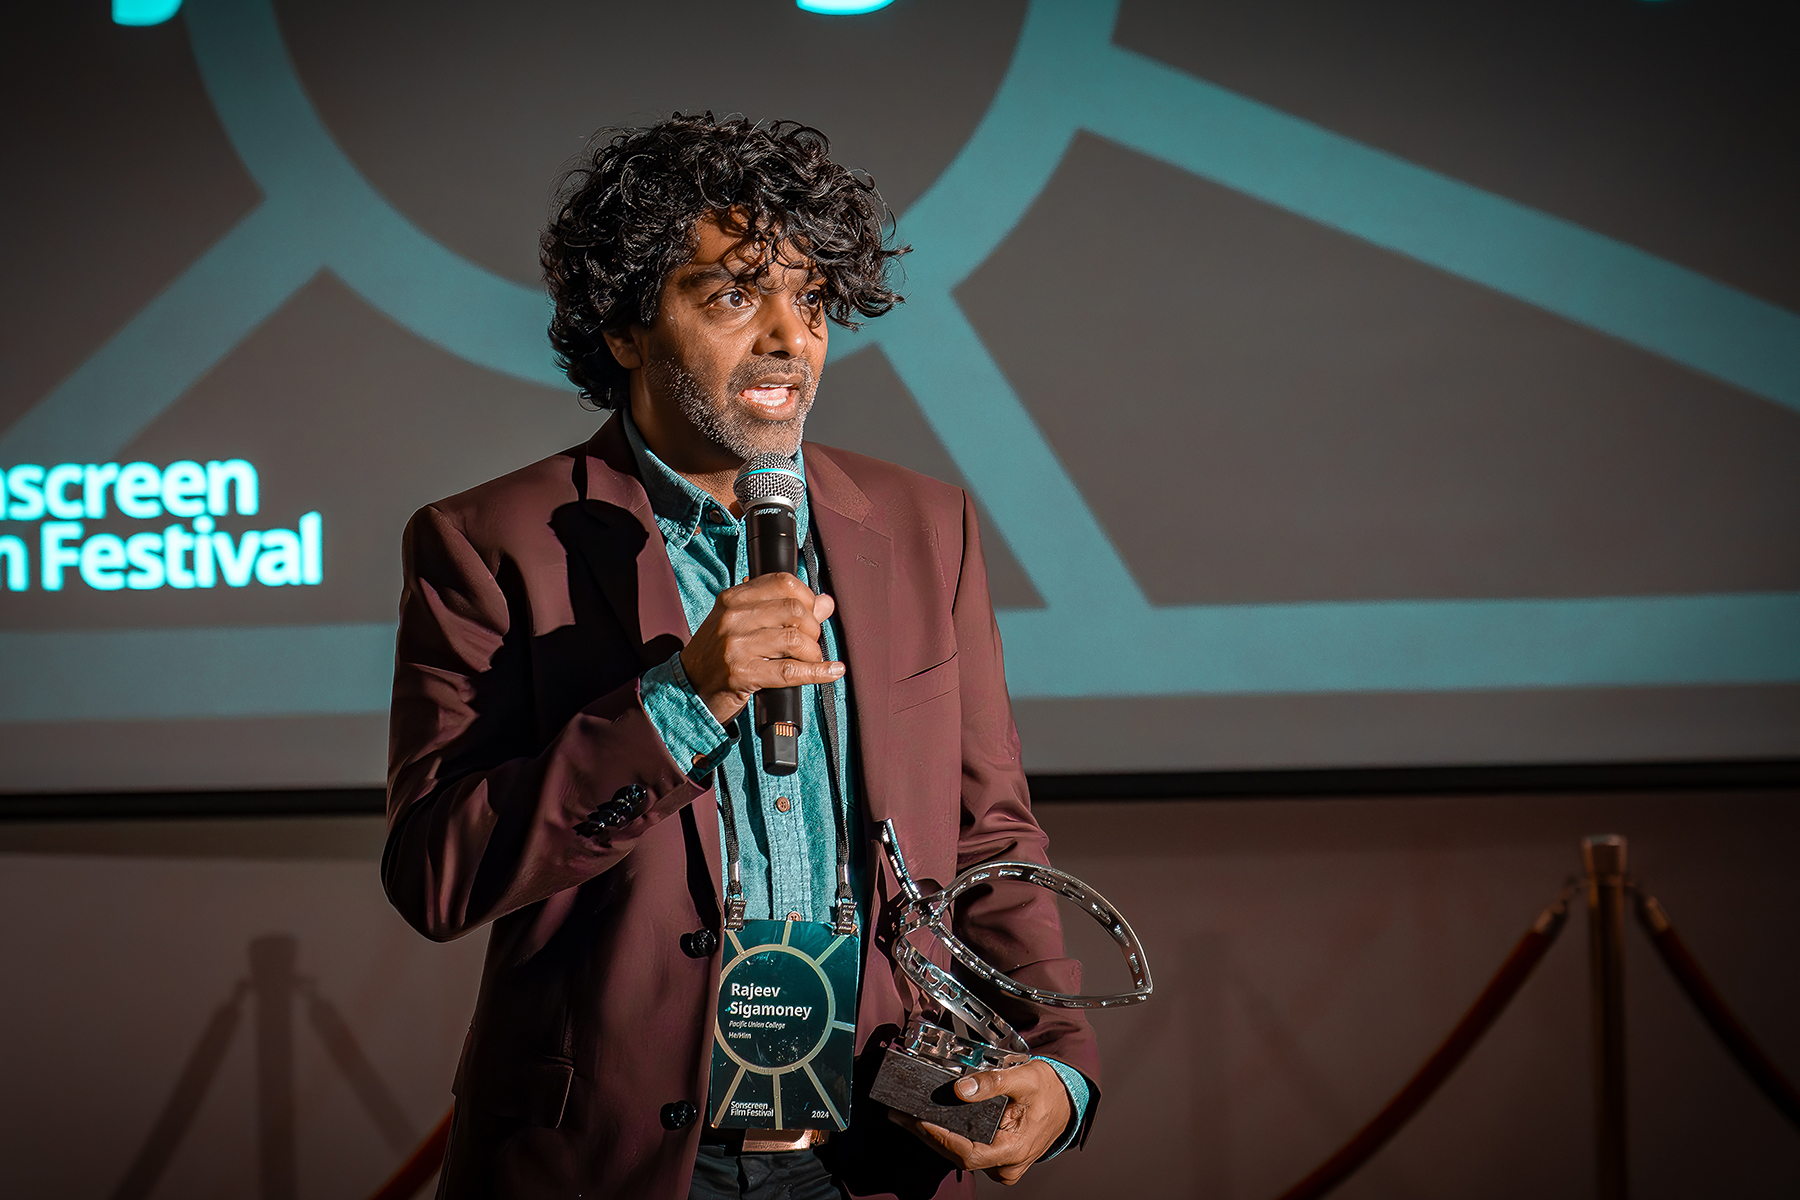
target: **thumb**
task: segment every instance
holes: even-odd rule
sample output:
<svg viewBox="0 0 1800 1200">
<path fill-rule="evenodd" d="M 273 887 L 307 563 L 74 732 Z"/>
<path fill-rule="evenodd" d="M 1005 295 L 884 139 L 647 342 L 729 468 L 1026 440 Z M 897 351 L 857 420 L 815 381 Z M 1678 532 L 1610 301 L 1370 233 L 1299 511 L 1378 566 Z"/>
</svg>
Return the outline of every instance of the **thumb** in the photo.
<svg viewBox="0 0 1800 1200">
<path fill-rule="evenodd" d="M 1002 1093 L 1002 1083 L 997 1072 L 987 1071 L 968 1075 L 958 1080 L 953 1087 L 958 1098 L 966 1102 L 978 1101 Z"/>
</svg>

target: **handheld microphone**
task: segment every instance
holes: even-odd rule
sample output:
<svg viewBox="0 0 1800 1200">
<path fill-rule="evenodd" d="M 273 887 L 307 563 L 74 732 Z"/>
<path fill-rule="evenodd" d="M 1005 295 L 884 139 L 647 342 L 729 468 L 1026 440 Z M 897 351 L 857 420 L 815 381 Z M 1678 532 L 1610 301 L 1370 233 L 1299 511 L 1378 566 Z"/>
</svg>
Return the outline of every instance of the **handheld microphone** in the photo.
<svg viewBox="0 0 1800 1200">
<path fill-rule="evenodd" d="M 797 504 L 806 491 L 804 481 L 790 459 L 768 452 L 748 461 L 734 480 L 734 492 L 743 511 L 747 532 L 748 569 L 750 577 L 782 572 L 798 574 Z M 758 690 L 754 699 L 754 722 L 761 744 L 764 770 L 773 775 L 787 775 L 799 770 L 798 739 L 801 728 L 801 688 L 791 686 Z"/>
</svg>

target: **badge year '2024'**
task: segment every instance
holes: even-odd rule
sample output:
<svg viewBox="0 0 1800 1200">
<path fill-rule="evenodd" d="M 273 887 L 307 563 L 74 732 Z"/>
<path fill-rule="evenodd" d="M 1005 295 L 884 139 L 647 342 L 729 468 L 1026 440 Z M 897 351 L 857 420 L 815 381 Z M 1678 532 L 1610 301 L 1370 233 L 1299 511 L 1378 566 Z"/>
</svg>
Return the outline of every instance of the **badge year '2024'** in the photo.
<svg viewBox="0 0 1800 1200">
<path fill-rule="evenodd" d="M 727 958 L 721 972 L 707 1111 L 713 1128 L 844 1129 L 849 1120 L 855 1033 L 854 1008 L 861 938 L 837 933 L 824 923 L 759 920 L 746 922 L 743 931 L 725 931 Z"/>
</svg>

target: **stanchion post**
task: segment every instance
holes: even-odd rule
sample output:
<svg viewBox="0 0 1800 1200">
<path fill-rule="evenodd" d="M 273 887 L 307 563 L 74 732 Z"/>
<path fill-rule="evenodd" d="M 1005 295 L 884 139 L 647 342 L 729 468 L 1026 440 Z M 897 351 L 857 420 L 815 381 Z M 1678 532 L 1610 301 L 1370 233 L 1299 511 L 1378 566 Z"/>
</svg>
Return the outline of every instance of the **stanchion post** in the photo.
<svg viewBox="0 0 1800 1200">
<path fill-rule="evenodd" d="M 1598 1200 L 1625 1200 L 1628 1195 L 1627 1155 L 1624 974 L 1625 881 L 1627 842 L 1621 835 L 1588 836 L 1581 844 L 1589 912 L 1597 1186 Z"/>
<path fill-rule="evenodd" d="M 272 935 L 254 939 L 249 945 L 250 982 L 256 1001 L 256 1046 L 260 1200 L 297 1200 L 293 1026 L 297 942 L 291 935 Z"/>
</svg>

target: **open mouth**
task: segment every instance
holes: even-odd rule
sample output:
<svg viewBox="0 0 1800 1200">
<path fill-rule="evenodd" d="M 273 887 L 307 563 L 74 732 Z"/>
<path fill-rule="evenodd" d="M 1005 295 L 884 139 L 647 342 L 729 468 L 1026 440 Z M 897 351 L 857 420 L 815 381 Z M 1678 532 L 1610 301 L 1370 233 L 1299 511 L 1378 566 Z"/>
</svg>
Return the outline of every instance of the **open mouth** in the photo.
<svg viewBox="0 0 1800 1200">
<path fill-rule="evenodd" d="M 738 394 L 739 399 L 757 414 L 769 419 L 784 419 L 792 415 L 797 407 L 800 391 L 799 383 L 764 383 L 753 387 L 742 389 Z"/>
</svg>

